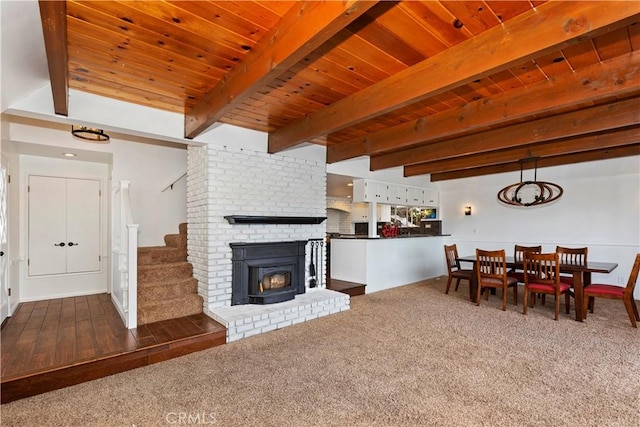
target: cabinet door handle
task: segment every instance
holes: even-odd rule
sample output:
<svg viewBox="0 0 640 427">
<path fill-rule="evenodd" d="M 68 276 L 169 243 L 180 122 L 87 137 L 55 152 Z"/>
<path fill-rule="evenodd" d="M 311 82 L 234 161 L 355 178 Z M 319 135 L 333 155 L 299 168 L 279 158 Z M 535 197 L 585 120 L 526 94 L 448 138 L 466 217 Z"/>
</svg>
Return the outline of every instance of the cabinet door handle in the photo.
<svg viewBox="0 0 640 427">
<path fill-rule="evenodd" d="M 76 243 L 70 242 L 68 244 L 69 247 L 77 246 L 80 244 Z"/>
<path fill-rule="evenodd" d="M 66 245 L 64 244 L 66 243 L 62 242 L 58 244 L 54 244 L 54 246 L 58 246 L 63 247 Z"/>
</svg>

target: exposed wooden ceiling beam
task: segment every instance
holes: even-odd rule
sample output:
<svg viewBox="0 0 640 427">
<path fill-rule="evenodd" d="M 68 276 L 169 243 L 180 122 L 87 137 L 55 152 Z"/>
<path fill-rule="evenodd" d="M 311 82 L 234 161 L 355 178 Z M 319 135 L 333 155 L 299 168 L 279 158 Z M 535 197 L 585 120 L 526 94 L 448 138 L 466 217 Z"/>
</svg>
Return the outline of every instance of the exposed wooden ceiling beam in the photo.
<svg viewBox="0 0 640 427">
<path fill-rule="evenodd" d="M 568 72 L 554 79 L 544 80 L 530 86 L 526 86 L 466 104 L 462 107 L 425 117 L 358 138 L 327 147 L 327 162 L 331 163 L 365 155 L 379 154 L 385 151 L 401 149 L 417 143 L 442 138 L 451 137 L 478 129 L 493 126 L 505 120 L 515 120 L 536 114 L 544 113 L 582 103 L 591 102 L 614 96 L 624 96 L 639 90 L 638 83 L 640 79 L 640 51 L 635 51 L 630 54 L 592 65 L 574 72 Z"/>
<path fill-rule="evenodd" d="M 640 155 L 640 144 L 630 145 L 606 149 L 600 149 L 586 152 L 564 155 L 555 156 L 539 159 L 537 165 L 538 168 L 567 165 L 577 163 Z M 508 172 L 519 171 L 521 166 L 520 163 L 508 163 L 508 164 L 489 166 L 459 171 L 454 171 L 439 173 L 431 175 L 431 182 L 464 178 Z M 523 169 L 532 169 L 534 166 L 534 162 L 523 164 Z"/>
<path fill-rule="evenodd" d="M 600 149 L 608 149 L 626 145 L 640 143 L 640 127 L 632 127 L 613 131 L 536 144 L 474 155 L 458 157 L 450 159 L 407 166 L 404 169 L 404 176 L 411 176 L 432 174 L 498 165 L 518 161 L 525 158 L 536 157 L 545 158 L 545 157 L 571 154 Z"/>
<path fill-rule="evenodd" d="M 40 0 L 39 5 L 47 58 L 49 74 L 52 89 L 54 109 L 55 113 L 64 116 L 68 116 L 68 90 L 69 84 L 68 80 L 67 67 L 68 56 L 67 51 L 67 36 L 66 1 L 52 1 Z"/>
<path fill-rule="evenodd" d="M 534 10 L 520 15 L 400 72 L 339 101 L 290 125 L 282 127 L 269 135 L 269 152 L 278 152 L 319 136 L 324 135 L 446 91 L 533 58 L 583 40 L 587 35 L 592 36 L 630 24 L 640 12 L 638 5 L 633 2 L 617 1 L 613 2 L 549 2 L 541 5 Z"/>
<path fill-rule="evenodd" d="M 376 170 L 431 161 L 440 160 L 456 156 L 473 154 L 515 147 L 527 144 L 554 140 L 618 128 L 636 125 L 640 123 L 640 97 L 636 97 L 627 100 L 548 117 L 532 121 L 447 140 L 429 143 L 421 146 L 383 155 L 372 156 L 370 160 L 370 170 Z"/>
<path fill-rule="evenodd" d="M 374 1 L 350 0 L 352 1 L 306 2 L 295 2 L 276 27 L 263 36 L 246 57 L 246 60 L 239 64 L 229 73 L 196 105 L 185 116 L 185 138 L 194 138 L 250 96 L 280 75 L 364 13 L 377 2 Z"/>
</svg>

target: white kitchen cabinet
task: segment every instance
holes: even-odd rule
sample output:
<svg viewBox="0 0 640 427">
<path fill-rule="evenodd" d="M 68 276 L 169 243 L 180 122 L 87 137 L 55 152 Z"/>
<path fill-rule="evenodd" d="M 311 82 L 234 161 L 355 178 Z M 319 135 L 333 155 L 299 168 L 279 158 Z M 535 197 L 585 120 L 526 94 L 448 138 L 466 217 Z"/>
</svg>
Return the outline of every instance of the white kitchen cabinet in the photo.
<svg viewBox="0 0 640 427">
<path fill-rule="evenodd" d="M 353 203 L 351 210 L 351 221 L 355 223 L 356 222 L 368 222 L 369 218 L 369 203 Z M 377 205 L 376 216 L 376 222 L 391 222 L 391 205 Z"/>
<path fill-rule="evenodd" d="M 407 205 L 411 206 L 418 207 L 424 206 L 425 200 L 425 189 L 418 187 L 407 187 Z"/>
<path fill-rule="evenodd" d="M 353 202 L 375 202 L 382 204 L 401 206 L 424 207 L 437 207 L 439 203 L 439 194 L 437 190 L 420 187 L 408 186 L 365 179 L 353 180 Z"/>
<path fill-rule="evenodd" d="M 439 195 L 438 191 L 424 188 L 424 202 L 423 206 L 428 207 L 438 207 L 439 203 Z"/>
<path fill-rule="evenodd" d="M 389 186 L 387 183 L 362 179 L 353 181 L 353 202 L 368 202 L 389 203 Z"/>
<path fill-rule="evenodd" d="M 407 205 L 407 187 L 402 185 L 394 184 L 389 184 L 389 202 L 394 205 Z"/>
</svg>

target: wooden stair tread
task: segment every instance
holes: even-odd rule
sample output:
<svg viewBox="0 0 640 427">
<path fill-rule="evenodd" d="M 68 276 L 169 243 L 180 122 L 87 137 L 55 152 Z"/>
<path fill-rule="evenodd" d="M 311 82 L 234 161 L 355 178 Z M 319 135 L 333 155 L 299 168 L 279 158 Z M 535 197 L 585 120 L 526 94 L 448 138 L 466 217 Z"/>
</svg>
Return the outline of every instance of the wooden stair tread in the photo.
<svg viewBox="0 0 640 427">
<path fill-rule="evenodd" d="M 356 296 L 365 294 L 365 290 L 366 284 L 362 284 L 358 283 L 339 280 L 331 279 L 327 285 L 327 289 L 333 290 L 347 294 L 351 296 Z"/>
</svg>

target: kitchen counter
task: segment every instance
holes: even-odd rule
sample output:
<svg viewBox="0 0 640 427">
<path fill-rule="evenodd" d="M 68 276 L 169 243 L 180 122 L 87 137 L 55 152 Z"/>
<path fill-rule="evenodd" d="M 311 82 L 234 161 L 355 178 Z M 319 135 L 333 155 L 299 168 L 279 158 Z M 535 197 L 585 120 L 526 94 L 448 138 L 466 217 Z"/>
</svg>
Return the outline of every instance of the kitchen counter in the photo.
<svg viewBox="0 0 640 427">
<path fill-rule="evenodd" d="M 366 294 L 399 286 L 410 284 L 442 275 L 445 268 L 442 236 L 414 235 L 409 235 L 390 238 L 371 238 L 364 236 L 349 235 L 338 237 L 331 237 L 331 246 L 330 257 L 332 279 L 347 281 L 366 285 Z"/>
<path fill-rule="evenodd" d="M 377 240 L 388 240 L 408 238 L 440 237 L 449 236 L 451 235 L 449 234 L 430 235 L 424 234 L 411 234 L 401 235 L 394 237 L 386 237 L 388 238 L 380 237 L 370 237 L 366 235 L 345 234 L 341 234 L 341 235 L 329 237 L 332 239 L 354 239 Z"/>
</svg>

